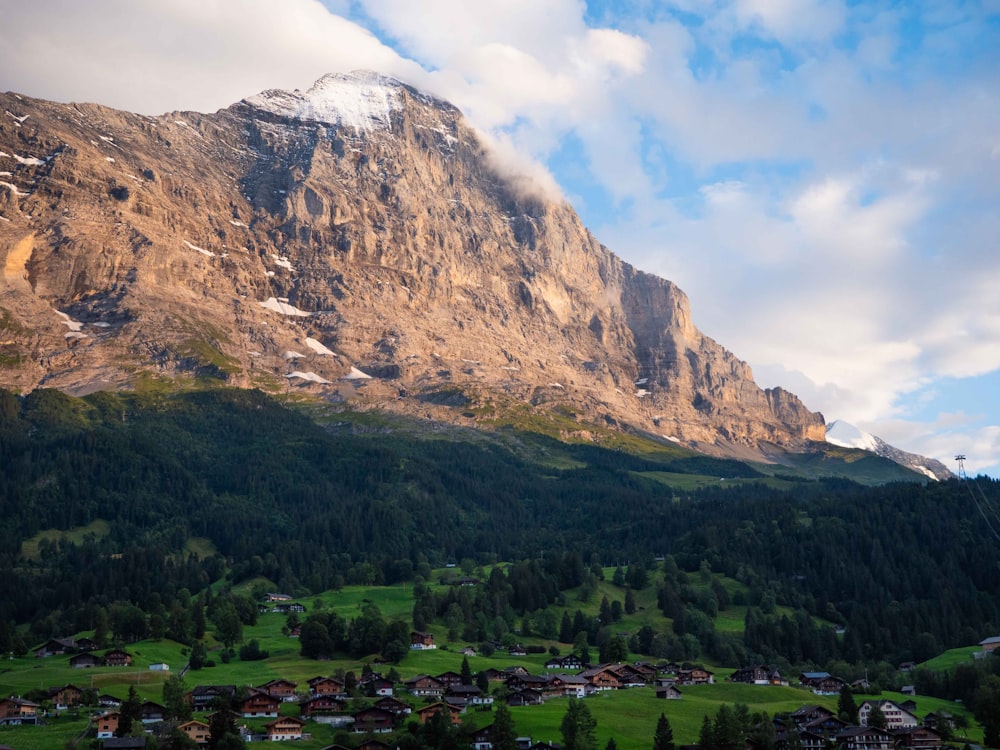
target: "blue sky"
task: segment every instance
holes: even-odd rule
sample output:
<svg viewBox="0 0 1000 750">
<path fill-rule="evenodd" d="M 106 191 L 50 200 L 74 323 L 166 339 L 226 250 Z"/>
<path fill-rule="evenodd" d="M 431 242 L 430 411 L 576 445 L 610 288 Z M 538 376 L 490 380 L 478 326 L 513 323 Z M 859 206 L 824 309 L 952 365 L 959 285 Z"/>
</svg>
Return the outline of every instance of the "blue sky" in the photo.
<svg viewBox="0 0 1000 750">
<path fill-rule="evenodd" d="M 939 458 L 954 469 L 953 455 L 964 453 L 967 470 L 1000 476 L 1000 91 L 1000 2 L 849 2 L 845 0 L 707 0 L 635 1 L 299 0 L 49 0 L 43 3 L 6 3 L 0 37 L 0 88 L 62 101 L 85 100 L 152 114 L 177 109 L 212 111 L 266 88 L 305 88 L 324 73 L 366 68 L 387 72 L 455 102 L 505 157 L 569 199 L 598 238 L 629 263 L 677 282 L 690 295 L 695 324 L 751 365 L 761 386 L 786 386 L 829 420 L 844 419 L 906 450 Z"/>
</svg>

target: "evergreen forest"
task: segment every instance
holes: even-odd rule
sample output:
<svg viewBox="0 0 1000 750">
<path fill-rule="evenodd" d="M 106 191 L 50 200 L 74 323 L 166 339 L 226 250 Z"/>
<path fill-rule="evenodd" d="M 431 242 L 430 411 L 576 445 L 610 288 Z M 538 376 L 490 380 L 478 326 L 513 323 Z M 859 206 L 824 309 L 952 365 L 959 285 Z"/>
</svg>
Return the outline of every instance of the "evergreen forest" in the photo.
<svg viewBox="0 0 1000 750">
<path fill-rule="evenodd" d="M 204 635 L 206 617 L 223 633 L 255 618 L 252 598 L 218 593 L 258 579 L 301 598 L 348 585 L 415 584 L 412 622 L 371 632 L 364 620 L 313 619 L 303 635 L 303 654 L 393 652 L 414 628 L 438 624 L 471 641 L 489 641 L 501 626 L 571 644 L 587 632 L 586 643 L 611 659 L 622 652 L 676 659 L 704 659 L 730 668 L 760 660 L 819 667 L 926 660 L 952 647 L 973 645 L 1000 629 L 1000 542 L 983 522 L 983 507 L 1000 504 L 1000 484 L 984 477 L 939 483 L 899 482 L 870 487 L 841 478 L 765 477 L 759 467 L 672 450 L 632 451 L 561 442 L 537 433 L 506 430 L 495 435 L 412 424 L 402 430 L 373 416 L 295 407 L 256 391 L 221 389 L 172 393 L 99 393 L 80 399 L 42 388 L 23 397 L 0 391 L 0 572 L 6 584 L 0 603 L 0 651 L 19 653 L 48 638 L 92 630 L 118 643 L 162 635 L 193 645 Z M 638 591 L 654 591 L 662 625 L 631 633 L 624 644 L 612 625 Z M 611 568 L 623 599 L 602 603 L 599 618 L 583 617 L 566 591 L 588 589 Z M 425 586 L 431 570 L 448 564 L 485 570 L 483 585 L 441 593 Z M 746 615 L 737 633 L 715 627 L 719 614 L 738 605 Z M 698 475 L 726 480 L 696 484 L 662 479 Z"/>
</svg>

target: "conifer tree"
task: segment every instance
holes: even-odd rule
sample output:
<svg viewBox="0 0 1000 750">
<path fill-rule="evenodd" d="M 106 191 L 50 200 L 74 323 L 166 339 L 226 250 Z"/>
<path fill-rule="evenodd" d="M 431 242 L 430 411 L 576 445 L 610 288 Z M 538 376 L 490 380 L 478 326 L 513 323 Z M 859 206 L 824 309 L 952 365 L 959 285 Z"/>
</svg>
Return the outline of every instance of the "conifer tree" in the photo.
<svg viewBox="0 0 1000 750">
<path fill-rule="evenodd" d="M 716 750 L 716 745 L 711 721 L 707 715 L 704 715 L 699 734 L 699 747 L 703 750 Z"/>
<path fill-rule="evenodd" d="M 467 655 L 463 656 L 463 660 L 461 666 L 461 685 L 473 685 L 473 678 Z"/>
<path fill-rule="evenodd" d="M 675 750 L 675 745 L 671 726 L 665 714 L 661 712 L 656 728 L 653 741 L 653 750 Z"/>
<path fill-rule="evenodd" d="M 494 710 L 494 721 L 491 728 L 490 739 L 493 750 L 517 750 L 517 737 L 516 728 L 508 706 L 503 702 L 499 702 Z"/>
<path fill-rule="evenodd" d="M 571 698 L 561 724 L 561 731 L 563 743 L 563 750 L 596 750 L 597 746 L 596 735 L 597 722 L 593 717 L 588 706 L 581 699 Z"/>
<path fill-rule="evenodd" d="M 852 692 L 849 686 L 846 683 L 840 690 L 838 701 L 838 718 L 852 725 L 857 724 L 858 718 L 858 708 Z"/>
<path fill-rule="evenodd" d="M 119 711 L 119 722 L 115 734 L 118 737 L 125 737 L 130 736 L 134 728 L 141 728 L 141 710 L 142 702 L 137 694 L 134 686 L 130 686 L 126 700 L 122 702 Z"/>
</svg>

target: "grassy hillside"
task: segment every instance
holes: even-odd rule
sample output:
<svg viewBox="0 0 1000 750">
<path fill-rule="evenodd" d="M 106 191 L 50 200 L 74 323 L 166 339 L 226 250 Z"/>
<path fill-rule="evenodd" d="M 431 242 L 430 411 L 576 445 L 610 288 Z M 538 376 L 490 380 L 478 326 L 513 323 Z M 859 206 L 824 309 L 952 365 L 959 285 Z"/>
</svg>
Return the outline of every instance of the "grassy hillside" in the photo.
<svg viewBox="0 0 1000 750">
<path fill-rule="evenodd" d="M 585 699 L 598 724 L 598 746 L 603 747 L 611 736 L 622 750 L 641 750 L 649 746 L 661 711 L 669 718 L 677 744 L 696 743 L 703 716 L 713 717 L 722 704 L 745 703 L 752 712 L 765 711 L 772 715 L 792 711 L 806 704 L 820 704 L 836 711 L 836 697 L 816 695 L 797 687 L 754 686 L 721 682 L 715 685 L 684 687 L 682 701 L 657 700 L 651 687 L 601 693 Z M 21 693 L 39 685 L 76 684 L 123 696 L 132 685 L 143 698 L 161 701 L 163 673 L 148 672 L 149 663 L 164 661 L 176 672 L 185 662 L 184 648 L 177 643 L 144 641 L 128 647 L 136 657 L 136 667 L 126 670 L 109 669 L 73 670 L 68 667 L 68 657 L 9 659 L 0 675 L 0 694 Z M 184 680 L 189 688 L 197 684 L 260 684 L 279 677 L 300 682 L 300 690 L 309 677 L 351 670 L 360 675 L 365 660 L 339 659 L 322 663 L 298 657 L 298 642 L 281 634 L 284 615 L 262 615 L 259 624 L 247 629 L 246 638 L 256 638 L 272 655 L 264 662 L 233 662 L 189 673 Z M 45 727 L 0 728 L 0 742 L 19 748 L 61 746 L 86 727 L 86 711 L 73 721 L 68 717 Z M 568 700 L 554 698 L 543 705 L 511 709 L 518 733 L 539 740 L 560 741 L 560 726 Z M 459 671 L 463 657 L 455 650 L 443 649 L 410 653 L 397 668 L 402 679 L 422 674 L 438 674 L 448 670 Z M 473 672 L 519 664 L 540 675 L 547 655 L 513 658 L 505 654 L 469 659 Z M 951 702 L 925 697 L 917 697 L 918 715 L 941 710 L 968 717 L 966 710 Z M 320 748 L 333 741 L 334 731 L 329 727 L 311 724 L 314 740 L 300 744 L 304 748 Z M 465 720 L 479 727 L 491 722 L 491 713 L 469 711 Z M 967 737 L 972 741 L 981 741 L 981 731 L 974 727 Z M 419 707 L 421 700 L 400 693 L 398 697 Z M 896 692 L 877 696 L 899 701 L 907 699 Z M 373 596 L 387 602 L 393 598 L 384 592 L 372 591 Z M 290 704 L 281 711 L 295 714 Z"/>
</svg>

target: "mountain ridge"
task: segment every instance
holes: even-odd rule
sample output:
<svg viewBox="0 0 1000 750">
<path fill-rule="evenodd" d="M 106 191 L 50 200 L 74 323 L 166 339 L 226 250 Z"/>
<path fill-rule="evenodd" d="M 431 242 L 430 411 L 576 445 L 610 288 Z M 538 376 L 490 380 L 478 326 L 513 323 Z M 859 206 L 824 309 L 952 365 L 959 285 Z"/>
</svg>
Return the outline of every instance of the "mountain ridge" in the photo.
<svg viewBox="0 0 1000 750">
<path fill-rule="evenodd" d="M 580 419 L 643 431 L 708 452 L 757 454 L 763 444 L 804 451 L 824 437 L 824 420 L 786 390 L 758 388 L 748 365 L 693 326 L 687 296 L 671 282 L 633 268 L 595 240 L 568 205 L 525 190 L 498 171 L 487 148 L 456 108 L 390 78 L 369 74 L 323 77 L 307 94 L 264 92 L 213 114 L 175 113 L 150 118 L 87 104 L 64 105 L 5 94 L 2 105 L 15 114 L 0 123 L 0 167 L 10 172 L 0 193 L 0 250 L 3 264 L 0 384 L 26 391 L 42 384 L 76 393 L 128 386 L 139 372 L 213 377 L 246 387 L 307 389 L 323 397 L 464 423 L 511 406 L 566 410 Z M 331 117 L 320 95 L 354 85 L 355 106 Z"/>
<path fill-rule="evenodd" d="M 893 461 L 933 480 L 938 481 L 949 479 L 955 476 L 943 463 L 937 460 L 904 451 L 891 445 L 881 438 L 861 430 L 855 426 L 842 420 L 835 420 L 826 426 L 826 442 L 843 447 L 858 448 Z"/>
</svg>

